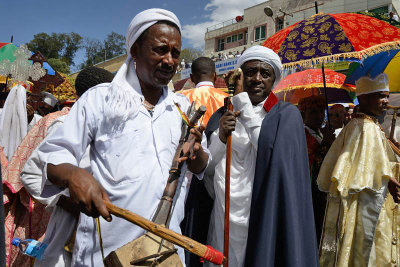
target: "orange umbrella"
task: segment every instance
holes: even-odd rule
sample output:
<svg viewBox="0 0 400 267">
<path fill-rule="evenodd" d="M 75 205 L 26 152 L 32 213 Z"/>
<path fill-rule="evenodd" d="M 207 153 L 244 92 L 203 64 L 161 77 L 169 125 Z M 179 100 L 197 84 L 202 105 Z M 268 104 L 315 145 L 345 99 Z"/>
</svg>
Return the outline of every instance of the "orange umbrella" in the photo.
<svg viewBox="0 0 400 267">
<path fill-rule="evenodd" d="M 293 104 L 297 104 L 300 99 L 313 95 L 323 95 L 321 88 L 324 88 L 322 69 L 309 69 L 304 71 L 291 74 L 282 80 L 273 90 L 279 99 L 290 102 Z M 353 101 L 355 94 L 355 86 L 343 83 L 347 76 L 329 69 L 325 69 L 325 75 L 328 99 L 328 103 L 335 103 L 342 102 L 348 103 Z"/>
</svg>

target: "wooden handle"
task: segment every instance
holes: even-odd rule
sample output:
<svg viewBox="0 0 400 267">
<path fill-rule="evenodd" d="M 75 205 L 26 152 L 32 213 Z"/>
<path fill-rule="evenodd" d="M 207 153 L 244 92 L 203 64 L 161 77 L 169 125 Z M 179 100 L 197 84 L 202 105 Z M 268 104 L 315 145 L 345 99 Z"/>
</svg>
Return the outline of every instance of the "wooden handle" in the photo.
<svg viewBox="0 0 400 267">
<path fill-rule="evenodd" d="M 105 201 L 105 205 L 110 213 L 116 216 L 124 219 L 131 222 L 140 227 L 156 235 L 165 239 L 170 242 L 183 248 L 201 257 L 206 258 L 209 248 L 206 246 L 187 237 L 177 233 L 163 226 L 159 225 L 144 218 L 130 211 L 121 208 L 116 206 L 109 202 Z M 223 263 L 225 262 L 225 258 L 223 258 Z"/>
</svg>

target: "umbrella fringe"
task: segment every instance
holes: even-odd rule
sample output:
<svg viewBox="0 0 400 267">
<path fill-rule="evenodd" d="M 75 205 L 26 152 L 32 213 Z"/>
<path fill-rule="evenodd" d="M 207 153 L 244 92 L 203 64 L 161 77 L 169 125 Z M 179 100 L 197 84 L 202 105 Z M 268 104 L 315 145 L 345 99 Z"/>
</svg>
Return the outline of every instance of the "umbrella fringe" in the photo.
<svg viewBox="0 0 400 267">
<path fill-rule="evenodd" d="M 370 47 L 361 51 L 357 51 L 353 52 L 338 54 L 321 57 L 304 60 L 293 62 L 283 64 L 283 69 L 291 69 L 299 67 L 304 68 L 311 68 L 315 66 L 323 63 L 327 63 L 339 61 L 339 59 L 351 59 L 362 60 L 370 56 L 383 52 L 398 49 L 400 49 L 400 40 L 394 41 L 380 44 Z"/>
<path fill-rule="evenodd" d="M 323 83 L 313 83 L 313 84 L 294 86 L 290 86 L 283 89 L 277 90 L 273 90 L 274 93 L 285 92 L 293 90 L 302 89 L 307 90 L 305 89 L 318 88 L 323 88 Z M 351 92 L 355 92 L 355 87 L 350 85 L 345 84 L 343 85 L 339 85 L 331 83 L 327 83 L 326 86 L 327 88 L 331 88 L 342 89 Z"/>
</svg>

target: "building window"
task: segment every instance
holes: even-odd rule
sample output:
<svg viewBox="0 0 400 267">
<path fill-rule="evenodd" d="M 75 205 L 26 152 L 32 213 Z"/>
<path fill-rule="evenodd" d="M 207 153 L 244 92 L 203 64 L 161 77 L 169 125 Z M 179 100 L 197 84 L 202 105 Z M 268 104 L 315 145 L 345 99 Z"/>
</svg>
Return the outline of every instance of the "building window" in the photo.
<svg viewBox="0 0 400 267">
<path fill-rule="evenodd" d="M 218 40 L 217 47 L 217 51 L 221 51 L 224 50 L 224 45 L 225 39 L 223 38 L 219 39 Z"/>
<path fill-rule="evenodd" d="M 277 16 L 276 21 L 275 23 L 276 27 L 275 31 L 277 32 L 283 29 L 284 27 L 284 17 L 278 17 Z"/>
<path fill-rule="evenodd" d="M 242 40 L 243 38 L 243 33 L 239 33 L 241 34 L 238 34 L 238 40 Z"/>
<path fill-rule="evenodd" d="M 232 38 L 232 42 L 236 42 L 237 40 L 237 35 L 233 35 Z"/>
<path fill-rule="evenodd" d="M 230 36 L 228 38 L 227 36 L 227 41 L 225 42 L 230 43 L 231 43 L 232 39 L 232 37 Z"/>
<path fill-rule="evenodd" d="M 266 25 L 263 25 L 255 28 L 255 32 L 254 41 L 257 42 L 263 40 L 265 40 L 266 32 Z"/>
</svg>

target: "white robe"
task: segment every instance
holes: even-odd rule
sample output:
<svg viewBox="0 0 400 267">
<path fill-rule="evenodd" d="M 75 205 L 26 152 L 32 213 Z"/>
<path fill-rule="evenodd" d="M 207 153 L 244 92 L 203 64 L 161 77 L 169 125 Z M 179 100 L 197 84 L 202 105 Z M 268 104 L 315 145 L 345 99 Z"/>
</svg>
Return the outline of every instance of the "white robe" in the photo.
<svg viewBox="0 0 400 267">
<path fill-rule="evenodd" d="M 234 267 L 239 267 L 244 266 L 245 255 L 247 240 L 253 184 L 257 154 L 258 140 L 262 121 L 267 113 L 263 108 L 264 101 L 256 106 L 252 106 L 247 93 L 241 93 L 233 97 L 232 101 L 234 110 L 239 110 L 241 113 L 237 121 L 235 130 L 232 134 L 231 167 L 230 186 L 230 237 L 229 266 Z M 210 175 L 213 176 L 213 186 L 214 192 L 209 192 L 215 196 L 208 237 L 208 243 L 219 251 L 223 251 L 224 241 L 225 179 L 226 155 L 226 145 L 221 142 L 219 138 L 219 130 L 217 130 L 211 135 L 209 149 L 212 156 L 212 160 L 206 170 L 205 180 L 207 189 L 210 189 Z M 207 266 L 214 266 L 208 263 Z"/>
<path fill-rule="evenodd" d="M 105 189 L 112 203 L 118 206 L 132 211 L 147 219 L 151 219 L 155 212 L 164 190 L 167 180 L 172 160 L 180 138 L 182 119 L 174 103 L 179 103 L 182 110 L 186 111 L 189 104 L 188 98 L 174 93 L 165 88 L 152 117 L 143 105 L 135 106 L 137 112 L 130 115 L 124 123 L 117 119 L 110 119 L 103 115 L 109 104 L 106 101 L 110 88 L 106 85 L 98 85 L 87 92 L 75 103 L 64 122 L 39 148 L 39 157 L 44 166 L 42 189 L 41 195 L 54 194 L 62 189 L 52 184 L 47 178 L 47 164 L 51 163 L 55 165 L 66 163 L 77 165 L 90 143 L 90 149 L 91 169 L 95 178 Z M 94 218 L 81 214 L 79 221 L 73 255 L 72 266 L 102 266 L 102 260 L 96 227 Z M 103 239 L 103 246 L 105 255 L 132 241 L 146 232 L 142 229 L 123 219 L 114 216 L 112 222 L 108 222 L 101 218 L 100 220 Z M 176 205 L 170 223 L 170 230 L 180 233 L 180 224 L 184 215 L 184 205 L 187 182 L 191 177 L 188 173 L 183 182 L 180 193 L 176 198 Z M 183 250 L 178 247 L 178 253 L 184 263 Z M 203 147 L 206 147 L 206 141 L 203 137 Z M 138 91 L 133 92 L 143 99 Z M 197 175 L 201 179 L 203 174 Z"/>
</svg>

